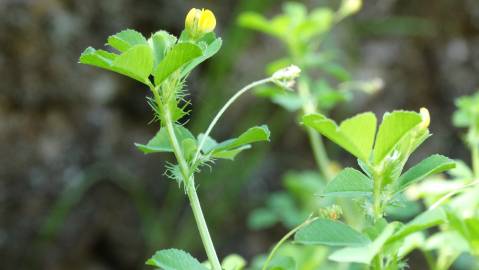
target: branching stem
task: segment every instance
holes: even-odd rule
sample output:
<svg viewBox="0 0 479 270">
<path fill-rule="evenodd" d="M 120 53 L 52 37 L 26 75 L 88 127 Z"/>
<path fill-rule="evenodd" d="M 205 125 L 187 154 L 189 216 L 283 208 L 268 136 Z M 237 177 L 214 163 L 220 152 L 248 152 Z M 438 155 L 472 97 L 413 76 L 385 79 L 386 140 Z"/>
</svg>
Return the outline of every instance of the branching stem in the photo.
<svg viewBox="0 0 479 270">
<path fill-rule="evenodd" d="M 169 138 L 170 144 L 172 145 L 174 154 L 178 162 L 183 180 L 186 188 L 186 192 L 189 199 L 192 210 L 207 256 L 213 270 L 222 270 L 221 266 L 212 241 L 203 213 L 198 196 L 196 192 L 195 184 L 193 175 L 190 173 L 190 169 L 179 144 L 178 140 L 174 131 L 173 122 L 169 109 L 170 108 L 165 108 L 162 113 L 164 122 Z M 152 91 L 159 106 L 161 106 L 161 100 L 156 89 L 153 88 Z"/>
<path fill-rule="evenodd" d="M 320 134 L 310 127 L 305 127 L 310 143 L 313 153 L 316 164 L 321 173 L 326 179 L 327 181 L 332 180 L 333 174 L 329 168 L 330 161 L 326 153 L 324 145 Z M 299 80 L 298 87 L 298 91 L 300 96 L 303 100 L 302 110 L 304 114 L 308 114 L 317 113 L 316 105 L 313 100 L 310 91 L 308 84 L 303 80 Z"/>
<path fill-rule="evenodd" d="M 294 228 L 290 231 L 284 236 L 280 240 L 274 247 L 271 251 L 263 265 L 262 270 L 266 270 L 268 268 L 269 264 L 277 251 L 284 243 L 286 241 L 294 234 L 299 230 L 304 227 L 308 225 L 317 219 L 319 218 L 317 217 L 312 218 L 311 215 L 308 219 L 301 224 Z"/>
<path fill-rule="evenodd" d="M 251 83 L 247 85 L 234 94 L 223 106 L 218 112 L 210 123 L 201 140 L 198 146 L 198 148 L 193 159 L 192 164 L 195 164 L 199 157 L 201 150 L 202 149 L 207 138 L 216 124 L 227 109 L 243 94 L 249 90 L 255 87 L 266 83 L 271 82 L 274 80 L 270 77 L 268 78 L 262 79 Z"/>
</svg>

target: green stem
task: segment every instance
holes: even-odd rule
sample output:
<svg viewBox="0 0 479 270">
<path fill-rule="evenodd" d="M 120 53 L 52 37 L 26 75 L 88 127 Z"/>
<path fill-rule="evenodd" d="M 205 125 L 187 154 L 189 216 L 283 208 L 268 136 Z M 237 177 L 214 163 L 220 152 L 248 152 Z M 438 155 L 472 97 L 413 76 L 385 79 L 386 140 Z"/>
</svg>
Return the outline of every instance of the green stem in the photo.
<svg viewBox="0 0 479 270">
<path fill-rule="evenodd" d="M 273 258 L 278 249 L 282 246 L 282 244 L 289 239 L 292 235 L 305 226 L 309 225 L 309 224 L 317 219 L 317 217 L 311 218 L 310 216 L 306 221 L 294 228 L 290 231 L 284 236 L 280 240 L 274 247 L 271 251 L 264 264 L 263 265 L 262 270 L 266 270 L 269 265 L 270 262 Z"/>
<path fill-rule="evenodd" d="M 382 217 L 383 216 L 382 211 L 381 191 L 382 179 L 381 173 L 374 172 L 373 175 L 374 186 L 373 189 L 373 213 L 374 221 L 376 221 Z"/>
<path fill-rule="evenodd" d="M 323 142 L 321 136 L 312 128 L 306 126 L 306 129 L 316 164 L 321 173 L 327 180 L 332 180 L 333 174 L 329 168 L 330 161 L 325 150 Z M 299 80 L 298 87 L 298 92 L 300 96 L 303 101 L 302 109 L 304 114 L 310 114 L 317 113 L 316 105 L 310 91 L 308 83 L 304 80 Z"/>
<path fill-rule="evenodd" d="M 479 147 L 477 144 L 473 144 L 471 147 L 472 162 L 473 172 L 474 178 L 477 179 L 479 178 Z"/>
<path fill-rule="evenodd" d="M 373 190 L 373 216 L 374 222 L 376 222 L 383 216 L 382 209 L 381 193 L 382 179 L 382 173 L 376 171 L 378 170 L 374 169 L 373 176 L 374 185 Z M 381 250 L 375 257 L 373 261 L 373 265 L 375 270 L 382 270 L 383 268 L 383 255 Z"/>
<path fill-rule="evenodd" d="M 243 94 L 249 90 L 253 88 L 262 84 L 268 83 L 273 81 L 274 80 L 271 77 L 263 79 L 251 83 L 247 85 L 234 94 L 223 106 L 218 112 L 210 123 L 202 138 L 202 139 L 199 144 L 197 150 L 193 159 L 192 164 L 195 164 L 199 157 L 201 150 L 202 149 L 207 138 L 216 124 L 227 109 Z"/>
<path fill-rule="evenodd" d="M 195 188 L 194 178 L 189 171 L 189 167 L 183 154 L 175 134 L 169 108 L 164 109 L 164 118 L 170 142 L 173 148 L 175 156 L 178 162 L 186 189 L 194 217 L 209 261 L 213 270 L 220 270 L 222 269 L 217 255 L 208 229 Z"/>
<path fill-rule="evenodd" d="M 319 133 L 312 128 L 306 126 L 306 129 L 309 139 L 313 154 L 316 164 L 327 182 L 333 178 L 333 174 L 329 168 L 330 162 L 325 150 L 324 146 L 323 141 Z"/>
<path fill-rule="evenodd" d="M 421 249 L 421 250 L 423 253 L 427 263 L 430 270 L 435 270 L 437 269 L 435 263 L 434 259 L 430 251 Z"/>
<path fill-rule="evenodd" d="M 373 261 L 373 269 L 376 270 L 382 270 L 383 267 L 382 262 L 382 257 L 379 253 L 378 255 L 376 255 Z"/>
</svg>

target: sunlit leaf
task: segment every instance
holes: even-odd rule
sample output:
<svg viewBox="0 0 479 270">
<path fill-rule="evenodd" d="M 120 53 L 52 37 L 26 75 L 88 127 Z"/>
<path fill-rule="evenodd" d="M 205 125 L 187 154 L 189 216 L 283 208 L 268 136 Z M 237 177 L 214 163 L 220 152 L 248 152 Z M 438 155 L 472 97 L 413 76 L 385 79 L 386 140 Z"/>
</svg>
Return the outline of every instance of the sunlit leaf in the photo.
<svg viewBox="0 0 479 270">
<path fill-rule="evenodd" d="M 368 112 L 368 113 L 359 114 L 342 122 L 339 126 L 332 120 L 320 114 L 310 114 L 303 117 L 304 125 L 311 127 L 315 129 L 322 134 L 358 158 L 364 161 L 368 161 L 374 141 L 376 126 L 376 116 L 372 113 Z"/>
<path fill-rule="evenodd" d="M 206 49 L 203 50 L 202 55 L 194 59 L 182 69 L 182 71 L 181 76 L 185 76 L 193 69 L 198 65 L 206 60 L 210 58 L 217 53 L 220 49 L 222 45 L 222 39 L 220 38 L 216 38 L 213 42 L 207 45 Z"/>
<path fill-rule="evenodd" d="M 395 111 L 391 113 L 385 113 L 381 124 L 379 128 L 373 152 L 373 157 L 375 165 L 376 164 L 380 163 L 394 148 L 400 141 L 404 136 L 421 122 L 421 117 L 418 113 L 409 111 Z"/>
<path fill-rule="evenodd" d="M 159 31 L 155 33 L 148 39 L 148 42 L 153 51 L 154 59 L 154 67 L 156 67 L 162 60 L 166 54 L 169 49 L 170 48 L 174 45 L 176 41 L 176 37 L 172 35 L 165 31 Z"/>
<path fill-rule="evenodd" d="M 154 74 L 155 84 L 158 85 L 170 75 L 196 58 L 202 55 L 202 51 L 198 46 L 191 43 L 185 43 L 179 43 L 173 46 L 156 68 L 155 67 Z"/>
<path fill-rule="evenodd" d="M 137 80 L 144 83 L 148 81 L 153 68 L 153 54 L 151 49 L 148 45 L 142 44 L 144 45 L 137 45 L 132 47 L 123 53 L 114 60 L 112 64 L 113 69 L 121 73 Z"/>
<path fill-rule="evenodd" d="M 124 52 L 136 45 L 144 44 L 148 44 L 144 36 L 140 33 L 134 30 L 130 29 L 126 29 L 126 30 L 120 32 L 116 34 L 109 37 L 107 41 L 107 45 L 111 46 L 111 47 L 116 49 L 121 52 Z"/>
<path fill-rule="evenodd" d="M 101 50 L 96 50 L 89 46 L 80 56 L 79 63 L 91 65 L 116 72 L 127 76 L 146 84 L 148 84 L 148 79 L 153 67 L 153 57 L 151 48 L 147 45 L 141 44 L 133 46 L 120 55 L 118 55 Z"/>
</svg>

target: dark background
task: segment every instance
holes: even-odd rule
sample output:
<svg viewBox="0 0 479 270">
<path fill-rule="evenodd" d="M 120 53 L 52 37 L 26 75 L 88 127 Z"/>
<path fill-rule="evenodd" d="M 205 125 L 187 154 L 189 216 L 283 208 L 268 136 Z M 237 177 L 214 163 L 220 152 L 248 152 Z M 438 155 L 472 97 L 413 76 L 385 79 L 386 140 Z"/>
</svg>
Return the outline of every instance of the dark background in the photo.
<svg viewBox="0 0 479 270">
<path fill-rule="evenodd" d="M 146 89 L 134 81 L 109 72 L 77 64 L 78 56 L 86 46 L 102 47 L 107 36 L 127 28 L 133 28 L 146 35 L 159 29 L 178 34 L 183 27 L 184 15 L 191 7 L 208 7 L 215 12 L 218 21 L 217 34 L 225 39 L 221 52 L 193 74 L 188 82 L 193 101 L 193 111 L 189 126 L 196 132 L 205 128 L 210 118 L 224 101 L 245 83 L 264 77 L 265 64 L 285 53 L 277 41 L 236 26 L 236 16 L 243 10 L 256 10 L 270 17 L 280 11 L 280 1 L 245 0 L 241 1 L 65 0 L 0 0 L 0 269 L 142 269 L 144 261 L 157 249 L 169 247 L 188 249 L 200 259 L 204 259 L 198 234 L 182 191 L 163 175 L 165 156 L 145 156 L 136 150 L 132 142 L 146 142 L 158 130 L 156 124 L 149 124 L 151 113 L 145 102 Z M 377 113 L 400 108 L 417 110 L 424 105 L 432 114 L 431 130 L 434 134 L 414 157 L 419 158 L 432 153 L 442 153 L 454 158 L 469 159 L 461 141 L 461 131 L 453 128 L 450 122 L 456 96 L 474 93 L 479 83 L 479 2 L 475 0 L 366 0 L 361 12 L 340 25 L 333 31 L 342 52 L 342 62 L 357 79 L 380 77 L 385 81 L 385 88 L 375 96 L 359 98 L 334 110 L 333 117 L 340 120 L 356 112 L 371 110 Z M 216 131 L 216 137 L 226 138 L 254 124 L 269 124 L 273 132 L 271 144 L 258 146 L 240 156 L 237 162 L 218 162 L 213 172 L 206 171 L 198 177 L 199 195 L 206 210 L 206 217 L 221 256 L 236 252 L 248 258 L 257 253 L 265 252 L 286 230 L 280 226 L 257 232 L 247 229 L 246 217 L 253 208 L 262 205 L 266 193 L 280 188 L 280 177 L 286 170 L 315 168 L 304 133 L 295 125 L 295 117 L 266 100 L 249 95 L 236 104 L 227 114 Z M 331 155 L 347 164 L 352 162 L 347 155 L 328 144 Z M 338 5 L 336 1 L 306 1 L 307 6 Z M 288 128 L 274 129 L 279 121 L 286 121 Z"/>
</svg>

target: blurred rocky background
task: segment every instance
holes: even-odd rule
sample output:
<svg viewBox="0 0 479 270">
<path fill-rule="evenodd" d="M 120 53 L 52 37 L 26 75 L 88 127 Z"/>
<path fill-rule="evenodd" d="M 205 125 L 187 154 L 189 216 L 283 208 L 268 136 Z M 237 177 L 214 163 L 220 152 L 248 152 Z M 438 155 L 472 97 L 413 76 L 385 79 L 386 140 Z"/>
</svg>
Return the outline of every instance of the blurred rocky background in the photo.
<svg viewBox="0 0 479 270">
<path fill-rule="evenodd" d="M 194 103 L 190 127 L 197 132 L 204 128 L 215 111 L 233 92 L 246 83 L 264 76 L 264 65 L 281 55 L 284 49 L 274 40 L 236 26 L 235 18 L 241 11 L 254 10 L 270 16 L 280 12 L 280 1 L 234 0 L 188 1 L 136 0 L 0 0 L 0 269 L 13 269 L 144 269 L 144 262 L 156 249 L 170 247 L 189 249 L 200 258 L 204 256 L 187 201 L 176 185 L 163 176 L 164 156 L 143 156 L 133 147 L 133 142 L 145 142 L 155 133 L 157 126 L 150 123 L 151 113 L 145 102 L 146 89 L 134 81 L 115 74 L 77 64 L 78 57 L 86 46 L 102 47 L 107 36 L 127 28 L 133 28 L 147 35 L 161 28 L 177 34 L 183 29 L 184 15 L 192 7 L 208 7 L 214 11 L 218 20 L 217 33 L 224 38 L 224 46 L 220 54 L 192 75 L 188 83 Z M 379 114 L 396 108 L 415 109 L 424 106 L 431 110 L 433 137 L 422 147 L 418 157 L 431 153 L 443 153 L 451 157 L 468 159 L 461 141 L 461 131 L 453 128 L 450 121 L 455 97 L 475 92 L 479 84 L 479 3 L 475 0 L 366 0 L 360 13 L 342 23 L 334 32 L 345 65 L 357 79 L 379 77 L 384 80 L 385 89 L 371 97 L 362 97 L 335 110 L 333 116 L 340 119 L 359 111 L 372 110 Z M 304 135 L 294 124 L 295 118 L 266 100 L 248 96 L 228 113 L 216 133 L 219 138 L 230 136 L 252 124 L 269 124 L 273 131 L 272 144 L 259 146 L 240 157 L 238 163 L 219 162 L 216 170 L 203 172 L 199 178 L 199 191 L 220 255 L 236 252 L 248 257 L 265 250 L 285 231 L 282 227 L 256 232 L 248 230 L 245 220 L 247 215 L 269 191 L 280 188 L 280 177 L 287 169 L 305 169 L 314 167 Z M 304 3 L 310 7 L 325 5 L 337 6 L 337 1 L 308 1 Z M 277 121 L 288 121 L 291 128 L 274 130 Z M 334 157 L 347 157 L 330 145 Z"/>
</svg>

